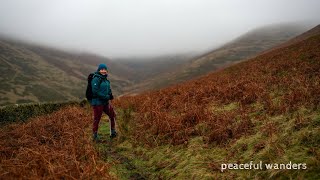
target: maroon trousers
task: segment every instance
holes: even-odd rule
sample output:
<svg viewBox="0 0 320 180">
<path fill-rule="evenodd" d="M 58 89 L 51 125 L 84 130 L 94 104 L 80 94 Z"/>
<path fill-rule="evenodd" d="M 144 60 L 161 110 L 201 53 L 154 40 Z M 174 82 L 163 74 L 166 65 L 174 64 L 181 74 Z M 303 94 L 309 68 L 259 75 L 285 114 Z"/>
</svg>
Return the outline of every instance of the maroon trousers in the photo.
<svg viewBox="0 0 320 180">
<path fill-rule="evenodd" d="M 110 103 L 107 105 L 99 105 L 93 106 L 94 116 L 93 129 L 93 133 L 97 133 L 99 125 L 100 120 L 103 112 L 104 112 L 109 116 L 110 122 L 110 131 L 115 130 L 115 119 L 116 115 L 114 110 L 111 104 Z"/>
</svg>

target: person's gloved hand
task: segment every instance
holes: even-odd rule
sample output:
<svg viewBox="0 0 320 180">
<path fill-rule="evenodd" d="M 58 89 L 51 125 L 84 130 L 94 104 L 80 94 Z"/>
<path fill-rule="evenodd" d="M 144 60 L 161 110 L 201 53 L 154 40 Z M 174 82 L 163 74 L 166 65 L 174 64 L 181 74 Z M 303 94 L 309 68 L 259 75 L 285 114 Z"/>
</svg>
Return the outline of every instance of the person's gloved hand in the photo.
<svg viewBox="0 0 320 180">
<path fill-rule="evenodd" d="M 114 98 L 112 94 L 110 94 L 110 100 L 113 100 Z"/>
<path fill-rule="evenodd" d="M 100 98 L 106 101 L 110 100 L 110 95 L 105 95 Z"/>
</svg>

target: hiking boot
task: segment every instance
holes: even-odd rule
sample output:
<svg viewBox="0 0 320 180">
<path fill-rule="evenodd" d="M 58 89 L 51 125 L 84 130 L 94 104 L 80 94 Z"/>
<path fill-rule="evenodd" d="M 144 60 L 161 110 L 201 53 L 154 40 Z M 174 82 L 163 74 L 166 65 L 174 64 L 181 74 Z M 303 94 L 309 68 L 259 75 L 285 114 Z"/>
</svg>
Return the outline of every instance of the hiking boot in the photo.
<svg viewBox="0 0 320 180">
<path fill-rule="evenodd" d="M 115 138 L 117 136 L 117 132 L 113 129 L 112 128 L 110 138 Z"/>
<path fill-rule="evenodd" d="M 98 142 L 99 141 L 99 137 L 97 133 L 94 133 L 93 136 L 93 140 L 94 142 Z"/>
</svg>

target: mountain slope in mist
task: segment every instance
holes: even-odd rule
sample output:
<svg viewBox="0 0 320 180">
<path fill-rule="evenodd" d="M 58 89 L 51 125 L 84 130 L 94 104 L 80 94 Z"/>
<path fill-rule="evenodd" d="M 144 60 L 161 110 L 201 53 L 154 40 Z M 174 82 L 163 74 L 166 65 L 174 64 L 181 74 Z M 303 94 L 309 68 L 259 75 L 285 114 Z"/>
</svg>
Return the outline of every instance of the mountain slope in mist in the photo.
<svg viewBox="0 0 320 180">
<path fill-rule="evenodd" d="M 89 73 L 95 71 L 99 63 L 106 63 L 110 67 L 111 75 L 110 77 L 113 83 L 112 86 L 115 94 L 121 94 L 121 87 L 130 84 L 125 75 L 130 75 L 130 71 L 123 66 L 113 62 L 106 58 L 89 54 L 71 53 L 51 48 L 43 47 L 6 39 L 2 39 L 0 42 L 0 61 L 1 65 L 0 94 L 1 94 L 0 105 L 16 103 L 55 101 L 64 101 L 84 98 L 87 81 L 86 78 Z M 122 77 L 116 75 L 118 74 L 123 75 Z"/>
<path fill-rule="evenodd" d="M 302 32 L 305 27 L 298 25 L 279 25 L 277 26 L 265 27 L 250 32 L 223 46 L 213 51 L 194 59 L 195 54 L 188 54 L 166 55 L 151 57 L 144 57 L 122 58 L 111 60 L 102 56 L 86 53 L 73 53 L 43 46 L 29 44 L 17 41 L 0 38 L 0 59 L 2 75 L 0 81 L 0 95 L 1 93 L 0 105 L 16 103 L 72 100 L 84 98 L 84 93 L 86 85 L 86 78 L 89 73 L 95 71 L 98 63 L 105 63 L 109 66 L 111 84 L 115 95 L 119 95 L 125 93 L 140 92 L 144 90 L 158 88 L 197 77 L 208 72 L 242 60 L 283 42 Z"/>
<path fill-rule="evenodd" d="M 138 92 L 142 90 L 159 88 L 162 87 L 179 82 L 185 81 L 207 73 L 221 68 L 241 61 L 254 56 L 262 52 L 278 45 L 285 42 L 290 39 L 308 30 L 309 26 L 305 25 L 285 24 L 278 25 L 274 25 L 262 27 L 251 31 L 217 49 L 195 58 L 191 61 L 182 65 L 180 69 L 166 73 L 161 74 L 156 77 L 150 78 L 143 82 L 132 87 L 128 92 Z"/>
</svg>

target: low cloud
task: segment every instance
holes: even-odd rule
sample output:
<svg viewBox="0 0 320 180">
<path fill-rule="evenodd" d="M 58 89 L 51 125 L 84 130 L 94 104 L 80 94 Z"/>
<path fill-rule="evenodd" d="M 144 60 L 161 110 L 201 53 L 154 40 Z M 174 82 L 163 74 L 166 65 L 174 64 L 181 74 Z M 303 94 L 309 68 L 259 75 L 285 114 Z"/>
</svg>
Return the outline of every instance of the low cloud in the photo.
<svg viewBox="0 0 320 180">
<path fill-rule="evenodd" d="M 170 53 L 193 52 L 201 51 L 216 47 L 254 28 L 269 24 L 288 22 L 312 21 L 316 25 L 320 20 L 318 15 L 320 4 L 319 0 L 284 0 L 280 1 L 274 0 L 263 0 L 259 1 L 249 0 L 229 0 L 225 1 L 203 0 L 110 0 L 106 1 L 102 0 L 30 0 L 26 1 L 14 0 L 2 0 L 0 8 L 0 34 L 20 39 L 57 47 L 92 52 L 111 57 L 147 55 Z"/>
</svg>

